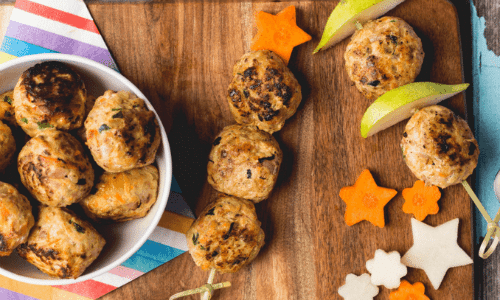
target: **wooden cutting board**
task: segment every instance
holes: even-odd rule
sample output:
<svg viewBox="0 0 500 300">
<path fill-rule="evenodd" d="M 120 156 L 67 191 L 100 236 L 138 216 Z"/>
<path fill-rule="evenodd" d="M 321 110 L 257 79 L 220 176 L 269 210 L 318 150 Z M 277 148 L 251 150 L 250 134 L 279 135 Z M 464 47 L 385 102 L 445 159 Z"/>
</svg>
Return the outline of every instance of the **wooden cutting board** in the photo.
<svg viewBox="0 0 500 300">
<path fill-rule="evenodd" d="M 211 3 L 196 1 L 186 3 L 90 4 L 89 8 L 122 73 L 141 89 L 158 111 L 167 130 L 172 150 L 174 174 L 190 205 L 199 213 L 216 195 L 206 181 L 206 165 L 213 138 L 225 126 L 235 123 L 225 98 L 234 62 L 250 49 L 250 42 L 253 35 L 253 13 L 259 10 L 275 13 L 292 4 L 297 6 L 297 24 L 313 36 L 313 40 L 294 49 L 289 66 L 301 84 L 304 98 L 297 112 L 275 136 L 284 152 L 284 160 L 276 188 L 268 200 L 256 205 L 259 218 L 266 233 L 266 244 L 255 261 L 237 273 L 217 275 L 216 282 L 231 281 L 232 287 L 216 293 L 217 299 L 341 299 L 336 290 L 343 284 L 348 273 L 366 273 L 365 263 L 378 248 L 388 251 L 396 250 L 403 254 L 413 245 L 410 216 L 402 212 L 403 199 L 400 192 L 405 188 L 411 187 L 416 179 L 404 163 L 399 145 L 406 121 L 364 140 L 359 134 L 360 120 L 370 102 L 363 97 L 349 80 L 344 67 L 343 55 L 347 40 L 326 51 L 312 55 L 330 13 L 337 4 L 337 0 L 329 2 L 254 3 L 247 2 Z M 422 39 L 425 53 L 424 65 L 417 81 L 431 81 L 449 84 L 461 83 L 463 77 L 458 23 L 455 8 L 447 0 L 408 0 L 388 14 L 405 19 Z M 197 267 L 187 253 L 104 297 L 103 299 L 166 299 L 176 292 L 200 286 L 206 282 L 208 274 Z M 348 228 L 343 219 L 345 207 L 338 194 L 341 187 L 353 184 L 364 168 L 370 169 L 379 185 L 399 190 L 398 194 L 385 208 L 387 226 L 381 230 L 366 221 Z M 436 226 L 454 218 L 460 218 L 458 244 L 472 256 L 472 239 L 471 206 L 469 198 L 462 186 L 453 186 L 442 191 L 439 214 L 427 217 L 425 223 Z M 406 279 L 411 282 L 422 281 L 430 299 L 473 299 L 473 265 L 449 270 L 439 290 L 434 290 L 423 271 L 410 268 Z M 461 94 L 444 103 L 460 115 L 465 116 L 465 96 Z M 382 287 L 378 299 L 388 299 L 389 290 Z"/>
</svg>

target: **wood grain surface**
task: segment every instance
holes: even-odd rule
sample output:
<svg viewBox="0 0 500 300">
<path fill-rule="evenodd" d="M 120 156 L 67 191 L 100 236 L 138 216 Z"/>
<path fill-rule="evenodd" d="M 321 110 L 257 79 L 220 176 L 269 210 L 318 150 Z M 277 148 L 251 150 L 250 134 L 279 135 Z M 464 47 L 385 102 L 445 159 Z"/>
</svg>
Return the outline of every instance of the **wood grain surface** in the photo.
<svg viewBox="0 0 500 300">
<path fill-rule="evenodd" d="M 173 172 L 191 207 L 198 213 L 212 200 L 215 193 L 206 181 L 206 162 L 213 138 L 223 127 L 234 123 L 225 98 L 234 62 L 249 49 L 253 32 L 253 14 L 260 9 L 274 14 L 291 4 L 297 5 L 297 24 L 314 37 L 313 41 L 294 49 L 289 66 L 302 86 L 304 97 L 296 115 L 287 122 L 283 130 L 275 134 L 285 155 L 277 185 L 269 199 L 256 205 L 259 218 L 266 233 L 266 244 L 254 262 L 237 273 L 217 275 L 215 281 L 231 281 L 233 287 L 216 292 L 217 299 L 342 299 L 336 294 L 348 273 L 366 273 L 365 263 L 378 248 L 388 251 L 396 250 L 403 254 L 412 246 L 410 216 L 402 212 L 402 190 L 413 185 L 415 178 L 403 162 L 399 146 L 405 121 L 368 139 L 363 139 L 359 132 L 360 119 L 370 102 L 363 97 L 349 80 L 344 68 L 343 54 L 347 40 L 328 50 L 315 55 L 311 54 L 318 42 L 327 19 L 337 2 L 245 3 L 206 3 L 197 1 L 184 3 L 89 4 L 89 8 L 122 73 L 144 93 L 156 108 L 167 130 L 173 158 Z M 388 14 L 404 18 L 422 39 L 426 55 L 421 73 L 416 80 L 455 84 L 463 81 L 458 22 L 455 8 L 446 0 L 408 0 Z M 209 273 L 201 271 L 187 253 L 101 298 L 103 299 L 165 299 L 179 291 L 200 286 L 206 282 Z M 386 227 L 381 229 L 364 222 L 351 227 L 346 226 L 343 217 L 345 206 L 338 195 L 341 186 L 352 185 L 364 168 L 370 169 L 379 185 L 396 189 L 400 192 L 386 207 Z M 472 222 L 470 201 L 462 186 L 453 186 L 442 191 L 439 214 L 426 218 L 425 223 L 435 226 L 454 218 L 460 218 L 458 244 L 472 256 Z M 449 270 L 439 290 L 434 290 L 423 271 L 410 269 L 406 277 L 410 282 L 423 281 L 430 299 L 473 299 L 473 267 L 469 265 Z M 444 103 L 460 115 L 465 116 L 465 96 L 461 94 Z M 377 299 L 388 299 L 389 290 L 382 287 Z"/>
<path fill-rule="evenodd" d="M 412 245 L 410 217 L 401 211 L 403 200 L 400 193 L 386 207 L 387 228 L 379 229 L 366 222 L 350 227 L 346 226 L 343 217 L 345 207 L 338 196 L 341 186 L 352 185 L 363 168 L 369 168 L 380 185 L 401 190 L 412 185 L 415 179 L 402 160 L 399 146 L 404 122 L 365 141 L 359 136 L 359 121 L 369 104 L 349 81 L 344 70 L 343 54 L 347 40 L 322 54 L 310 55 L 336 2 L 296 2 L 298 25 L 314 37 L 314 41 L 295 49 L 289 65 L 303 87 L 304 99 L 297 113 L 276 136 L 284 152 L 284 160 L 277 185 L 270 199 L 256 206 L 266 234 L 266 245 L 253 263 L 236 274 L 217 275 L 216 280 L 230 280 L 234 287 L 218 292 L 218 299 L 340 299 L 336 291 L 348 273 L 366 273 L 365 261 L 371 258 L 377 248 L 406 252 Z M 248 50 L 253 31 L 253 13 L 258 10 L 276 13 L 290 4 L 284 3 L 209 3 L 194 2 L 183 4 L 89 4 L 90 10 L 122 72 L 143 91 L 157 109 L 169 133 L 176 178 L 197 214 L 212 199 L 214 192 L 206 182 L 206 162 L 212 139 L 223 127 L 234 123 L 226 102 L 225 96 L 234 62 Z M 419 81 L 429 80 L 444 83 L 462 83 L 462 73 L 458 31 L 455 10 L 447 1 L 425 0 L 409 0 L 390 13 L 402 17 L 413 26 L 423 41 L 426 57 Z M 102 298 L 107 299 L 164 299 L 177 291 L 202 285 L 209 274 L 196 267 L 189 255 L 186 254 Z M 459 245 L 471 255 L 471 212 L 469 199 L 461 185 L 443 190 L 440 214 L 426 218 L 426 224 L 437 225 L 456 217 L 460 218 Z M 440 289 L 435 292 L 423 271 L 410 269 L 407 278 L 412 282 L 422 280 L 431 299 L 469 299 L 473 297 L 472 265 L 453 269 L 448 272 Z M 464 115 L 463 94 L 446 103 L 459 114 Z M 378 299 L 387 299 L 389 291 L 382 287 Z"/>
</svg>

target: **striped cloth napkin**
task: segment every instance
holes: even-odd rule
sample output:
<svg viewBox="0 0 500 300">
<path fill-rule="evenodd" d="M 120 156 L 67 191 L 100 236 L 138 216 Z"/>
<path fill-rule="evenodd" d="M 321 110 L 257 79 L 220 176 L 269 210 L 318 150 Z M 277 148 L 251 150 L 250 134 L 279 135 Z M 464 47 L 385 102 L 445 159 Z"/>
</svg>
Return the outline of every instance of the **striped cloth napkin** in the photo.
<svg viewBox="0 0 500 300">
<path fill-rule="evenodd" d="M 15 4 L 7 30 L 0 49 L 0 63 L 22 56 L 43 53 L 59 53 L 79 55 L 98 62 L 118 71 L 117 67 L 83 0 L 17 0 Z M 0 275 L 0 299 L 16 299 L 20 300 L 35 299 L 95 299 L 123 285 L 148 272 L 188 250 L 184 234 L 192 223 L 194 216 L 182 197 L 182 193 L 177 183 L 173 177 L 170 196 L 166 210 L 158 226 L 143 246 L 131 257 L 121 265 L 107 273 L 90 280 L 75 284 L 60 286 L 36 286 L 19 282 Z"/>
</svg>

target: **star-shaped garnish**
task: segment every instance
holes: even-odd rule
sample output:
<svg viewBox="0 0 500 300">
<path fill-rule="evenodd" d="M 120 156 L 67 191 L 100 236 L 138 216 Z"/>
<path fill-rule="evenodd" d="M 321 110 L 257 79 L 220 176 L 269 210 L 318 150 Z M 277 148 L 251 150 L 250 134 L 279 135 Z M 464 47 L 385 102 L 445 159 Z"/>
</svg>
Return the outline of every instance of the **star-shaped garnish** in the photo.
<svg viewBox="0 0 500 300">
<path fill-rule="evenodd" d="M 370 275 L 365 273 L 359 276 L 352 274 L 348 274 L 346 277 L 346 283 L 338 289 L 338 293 L 346 300 L 372 300 L 379 292 L 379 288 L 371 283 Z"/>
<path fill-rule="evenodd" d="M 402 195 L 405 200 L 405 202 L 402 208 L 403 211 L 408 214 L 413 214 L 415 218 L 419 221 L 423 221 L 429 214 L 437 214 L 439 210 L 439 207 L 437 203 L 441 196 L 441 192 L 437 186 L 426 186 L 424 182 L 420 180 L 415 182 L 412 188 L 407 188 L 403 190 Z"/>
<path fill-rule="evenodd" d="M 371 273 L 371 282 L 376 286 L 383 285 L 389 289 L 393 289 L 399 287 L 400 283 L 400 279 L 407 274 L 407 270 L 406 266 L 401 263 L 401 257 L 398 251 L 394 251 L 387 253 L 381 249 L 377 249 L 374 258 L 366 262 L 366 266 L 367 270 Z"/>
<path fill-rule="evenodd" d="M 435 289 L 438 289 L 446 273 L 449 268 L 467 265 L 473 262 L 469 255 L 460 248 L 457 243 L 459 218 L 457 218 L 436 227 L 432 227 L 414 219 L 411 219 L 414 244 L 406 254 L 402 257 L 402 263 L 409 267 L 418 268 L 424 270 Z"/>
<path fill-rule="evenodd" d="M 407 299 L 416 300 L 431 300 L 424 294 L 425 290 L 424 286 L 421 282 L 417 282 L 412 285 L 407 280 L 402 280 L 399 288 L 395 291 L 391 292 L 389 296 L 389 300 L 409 300 Z"/>
<path fill-rule="evenodd" d="M 384 215 L 384 206 L 397 194 L 396 190 L 377 186 L 369 170 L 364 170 L 357 179 L 355 185 L 342 188 L 339 194 L 342 200 L 346 203 L 345 220 L 347 225 L 351 226 L 365 219 L 374 225 L 382 228 L 385 224 Z"/>
<path fill-rule="evenodd" d="M 252 40 L 251 50 L 270 50 L 277 53 L 284 61 L 287 65 L 294 47 L 311 40 L 311 36 L 305 32 L 296 25 L 296 13 L 295 6 L 289 6 L 276 15 L 269 14 L 262 11 L 257 12 L 256 17 L 257 34 Z"/>
</svg>

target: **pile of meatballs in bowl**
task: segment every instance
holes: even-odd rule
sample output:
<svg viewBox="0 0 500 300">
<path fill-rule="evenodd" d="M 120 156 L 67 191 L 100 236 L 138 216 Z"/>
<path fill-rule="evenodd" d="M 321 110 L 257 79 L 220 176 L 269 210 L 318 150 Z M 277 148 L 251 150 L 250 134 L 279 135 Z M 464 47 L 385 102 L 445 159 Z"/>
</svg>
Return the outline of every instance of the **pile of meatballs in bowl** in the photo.
<svg viewBox="0 0 500 300">
<path fill-rule="evenodd" d="M 141 247 L 158 223 L 167 204 L 171 179 L 171 156 L 165 131 L 154 109 L 142 93 L 129 81 L 118 73 L 100 64 L 81 57 L 61 54 L 42 54 L 19 58 L 0 65 L 1 80 L 0 85 L 0 274 L 21 281 L 34 284 L 57 285 L 79 282 L 98 276 L 121 264 Z"/>
</svg>

